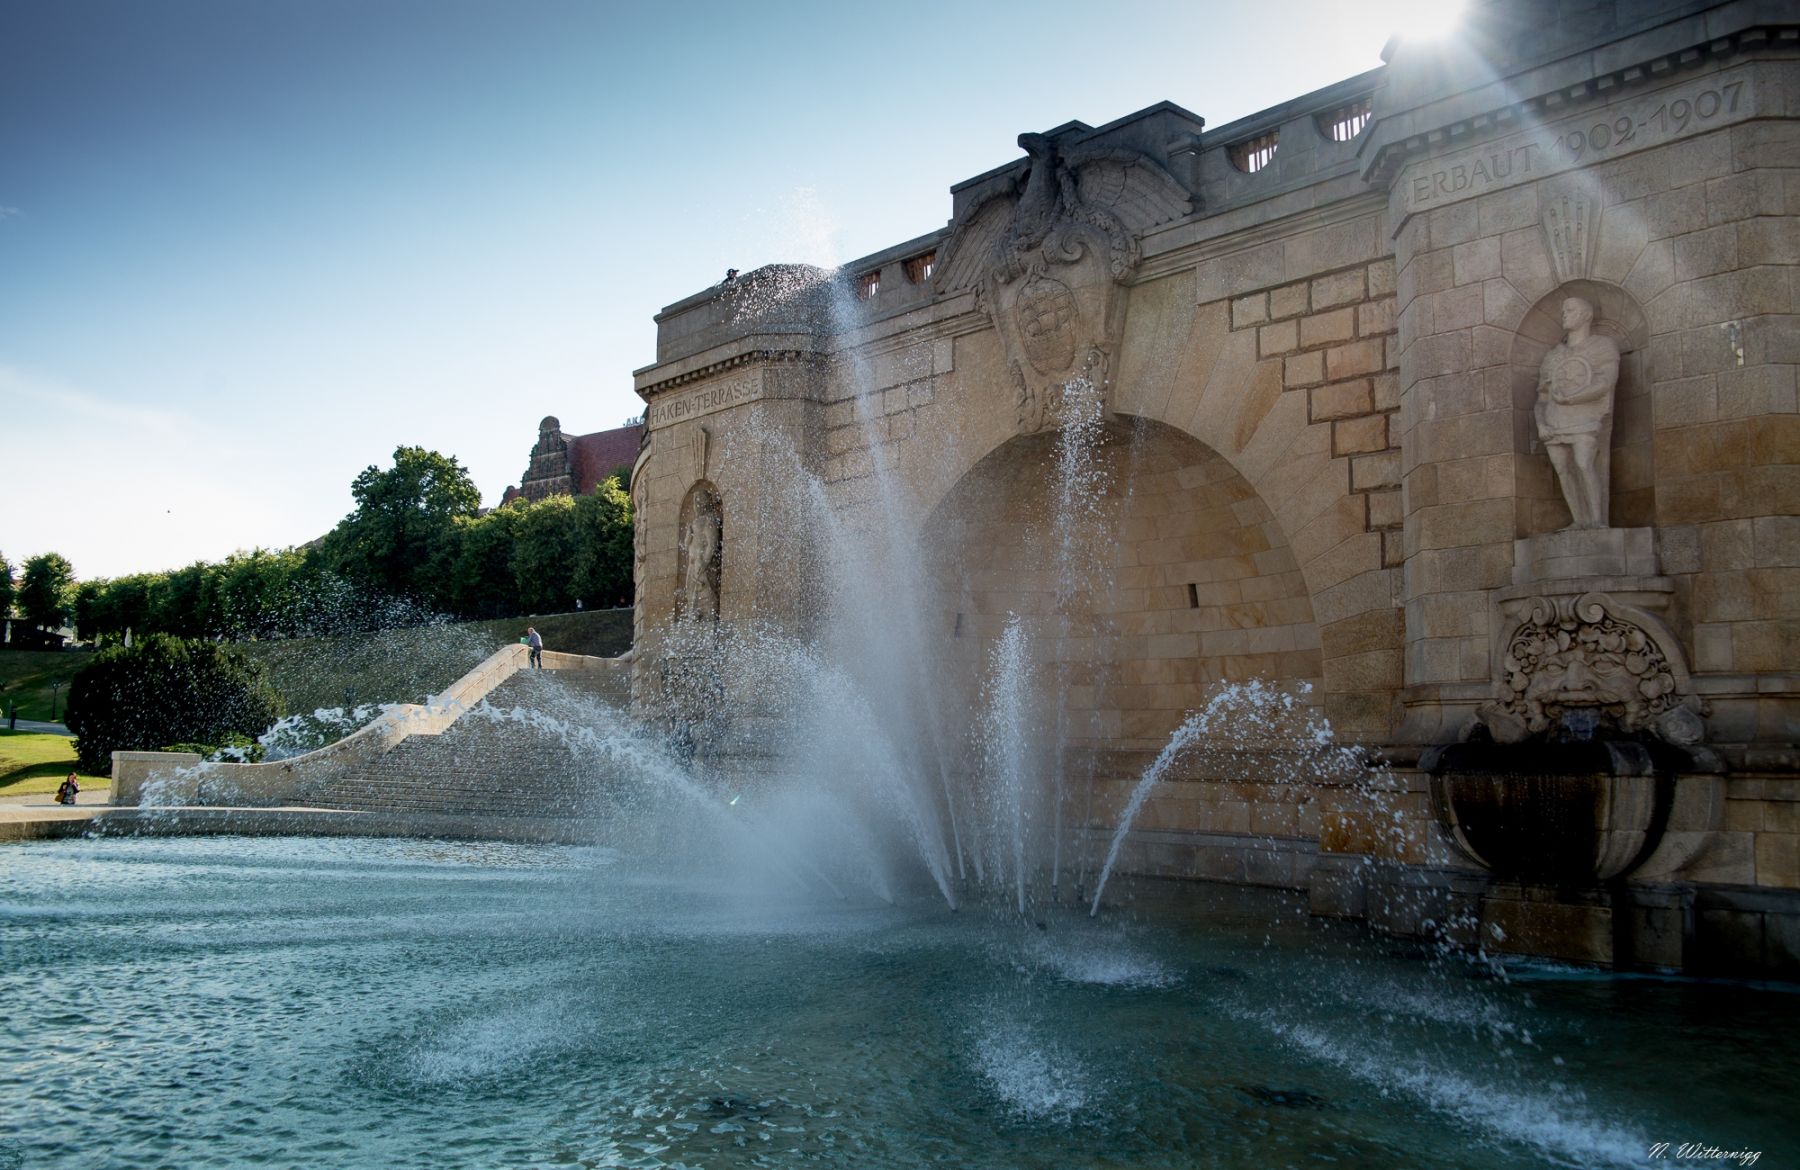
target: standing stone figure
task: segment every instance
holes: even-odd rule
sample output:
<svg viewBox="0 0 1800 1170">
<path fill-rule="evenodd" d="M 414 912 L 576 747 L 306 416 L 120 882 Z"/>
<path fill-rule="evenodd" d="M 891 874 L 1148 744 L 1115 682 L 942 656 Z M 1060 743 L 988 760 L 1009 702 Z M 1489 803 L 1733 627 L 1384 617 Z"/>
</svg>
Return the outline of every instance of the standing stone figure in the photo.
<svg viewBox="0 0 1800 1170">
<path fill-rule="evenodd" d="M 719 611 L 719 584 L 720 516 L 709 508 L 697 508 L 688 529 L 684 548 L 686 559 L 686 573 L 682 597 L 684 616 L 708 619 L 716 618 Z"/>
<path fill-rule="evenodd" d="M 1570 528 L 1607 528 L 1611 430 L 1621 351 L 1612 338 L 1592 332 L 1594 305 L 1576 296 L 1563 301 L 1561 321 L 1567 336 L 1544 357 L 1540 370 L 1535 417 L 1539 437 L 1545 445 L 1572 516 Z"/>
</svg>

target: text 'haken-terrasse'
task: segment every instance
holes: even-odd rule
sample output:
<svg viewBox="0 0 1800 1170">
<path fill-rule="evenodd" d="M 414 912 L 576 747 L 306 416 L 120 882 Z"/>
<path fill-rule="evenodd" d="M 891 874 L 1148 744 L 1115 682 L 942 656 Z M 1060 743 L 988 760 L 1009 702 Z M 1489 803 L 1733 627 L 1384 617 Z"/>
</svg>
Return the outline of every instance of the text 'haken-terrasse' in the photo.
<svg viewBox="0 0 1800 1170">
<path fill-rule="evenodd" d="M 1553 173 L 1661 139 L 1677 137 L 1748 109 L 1745 80 L 1735 79 L 1696 91 L 1640 102 L 1634 111 L 1603 115 L 1592 120 L 1572 119 L 1549 129 L 1550 137 L 1521 142 L 1503 142 L 1469 157 L 1412 175 L 1407 184 L 1408 204 L 1415 210 L 1428 203 L 1454 198 L 1514 179 Z"/>
<path fill-rule="evenodd" d="M 655 426 L 706 413 L 748 400 L 758 395 L 760 384 L 752 379 L 740 379 L 668 402 L 651 404 L 648 412 L 650 425 Z"/>
</svg>

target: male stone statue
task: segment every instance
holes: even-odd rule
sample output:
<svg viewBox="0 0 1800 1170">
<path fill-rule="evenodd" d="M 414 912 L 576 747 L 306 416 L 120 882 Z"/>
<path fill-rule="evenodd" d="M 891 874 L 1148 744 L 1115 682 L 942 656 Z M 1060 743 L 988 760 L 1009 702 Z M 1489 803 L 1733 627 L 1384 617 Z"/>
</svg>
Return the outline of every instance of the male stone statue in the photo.
<svg viewBox="0 0 1800 1170">
<path fill-rule="evenodd" d="M 686 545 L 686 583 L 685 610 L 687 617 L 716 618 L 719 609 L 718 558 L 720 539 L 720 518 L 709 509 L 702 508 L 696 511 L 688 531 Z"/>
<path fill-rule="evenodd" d="M 1567 336 L 1546 355 L 1541 366 L 1535 415 L 1539 437 L 1545 445 L 1572 516 L 1571 528 L 1607 528 L 1610 448 L 1615 391 L 1621 355 L 1617 344 L 1608 336 L 1593 333 L 1594 305 L 1576 296 L 1563 301 L 1561 321 Z"/>
</svg>

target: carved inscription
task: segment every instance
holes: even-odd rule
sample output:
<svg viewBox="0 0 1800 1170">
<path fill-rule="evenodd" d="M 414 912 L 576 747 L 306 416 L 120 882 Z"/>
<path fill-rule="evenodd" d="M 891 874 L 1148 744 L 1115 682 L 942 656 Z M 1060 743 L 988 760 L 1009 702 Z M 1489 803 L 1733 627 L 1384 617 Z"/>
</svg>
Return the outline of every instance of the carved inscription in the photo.
<svg viewBox="0 0 1800 1170">
<path fill-rule="evenodd" d="M 762 381 L 756 377 L 744 377 L 710 386 L 704 389 L 650 404 L 647 411 L 647 422 L 650 427 L 657 427 L 685 419 L 699 416 L 762 397 Z"/>
<path fill-rule="evenodd" d="M 1751 70 L 1739 69 L 1561 120 L 1451 155 L 1414 164 L 1402 172 L 1400 184 L 1409 214 L 1680 139 L 1750 118 L 1756 112 Z"/>
</svg>

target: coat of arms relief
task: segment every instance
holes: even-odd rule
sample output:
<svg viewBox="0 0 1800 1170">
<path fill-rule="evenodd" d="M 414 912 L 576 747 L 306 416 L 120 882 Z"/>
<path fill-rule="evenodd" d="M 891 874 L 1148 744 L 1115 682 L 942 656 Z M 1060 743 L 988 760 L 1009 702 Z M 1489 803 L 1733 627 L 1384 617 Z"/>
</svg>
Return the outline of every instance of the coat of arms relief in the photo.
<svg viewBox="0 0 1800 1170">
<path fill-rule="evenodd" d="M 1152 158 L 1134 150 L 1081 145 L 1065 150 L 1049 135 L 1026 133 L 1017 140 L 1030 157 L 1029 167 L 995 186 L 957 218 L 934 283 L 940 293 L 971 287 L 1000 334 L 1015 387 L 1018 427 L 1024 435 L 1060 426 L 1071 386 L 1105 398 L 1124 324 L 1127 287 L 1141 260 L 1139 237 L 1148 229 L 1187 216 L 1193 207 L 1189 192 Z"/>
</svg>

